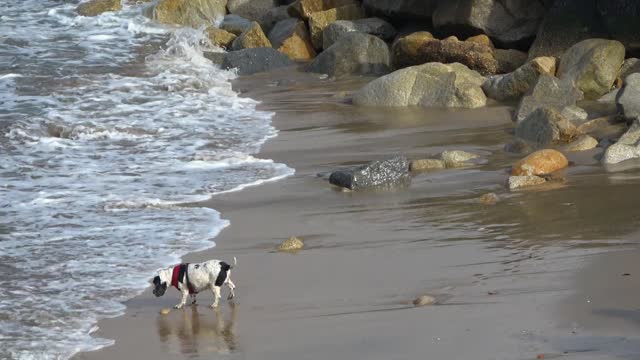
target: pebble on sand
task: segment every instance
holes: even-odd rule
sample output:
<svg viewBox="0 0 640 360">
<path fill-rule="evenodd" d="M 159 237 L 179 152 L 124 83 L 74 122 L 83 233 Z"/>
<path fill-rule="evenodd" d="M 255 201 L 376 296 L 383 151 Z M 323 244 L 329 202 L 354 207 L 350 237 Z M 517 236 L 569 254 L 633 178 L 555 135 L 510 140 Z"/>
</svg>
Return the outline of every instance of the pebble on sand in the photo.
<svg viewBox="0 0 640 360">
<path fill-rule="evenodd" d="M 172 311 L 168 308 L 164 308 L 160 310 L 160 314 L 163 315 L 167 315 Z"/>
<path fill-rule="evenodd" d="M 297 238 L 299 237 L 292 236 L 281 244 L 279 247 L 279 250 L 284 251 L 293 251 L 298 250 L 303 248 L 304 244 L 301 239 Z"/>
<path fill-rule="evenodd" d="M 490 192 L 492 193 L 487 193 L 483 195 L 479 198 L 479 202 L 485 205 L 495 205 L 498 201 L 499 203 L 500 199 L 497 194 Z"/>
<path fill-rule="evenodd" d="M 414 300 L 413 299 L 413 304 L 417 307 L 432 305 L 436 303 L 437 301 L 434 297 L 427 295 L 423 295 L 421 296 L 420 296 Z"/>
</svg>

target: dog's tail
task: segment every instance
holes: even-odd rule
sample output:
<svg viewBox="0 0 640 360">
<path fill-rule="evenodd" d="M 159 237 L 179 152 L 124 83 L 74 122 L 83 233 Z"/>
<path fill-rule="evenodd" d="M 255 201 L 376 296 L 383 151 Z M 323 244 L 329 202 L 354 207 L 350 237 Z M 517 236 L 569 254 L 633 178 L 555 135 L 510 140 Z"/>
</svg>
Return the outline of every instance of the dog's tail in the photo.
<svg viewBox="0 0 640 360">
<path fill-rule="evenodd" d="M 237 265 L 237 259 L 234 255 L 233 260 L 234 260 L 233 264 L 233 267 L 236 267 Z"/>
</svg>

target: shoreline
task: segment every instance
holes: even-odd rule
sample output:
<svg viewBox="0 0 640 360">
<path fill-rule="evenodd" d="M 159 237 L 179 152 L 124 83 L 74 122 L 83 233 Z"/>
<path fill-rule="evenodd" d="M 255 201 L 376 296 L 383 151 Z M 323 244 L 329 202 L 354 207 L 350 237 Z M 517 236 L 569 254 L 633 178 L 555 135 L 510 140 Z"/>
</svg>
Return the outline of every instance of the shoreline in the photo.
<svg viewBox="0 0 640 360">
<path fill-rule="evenodd" d="M 580 247 L 566 248 L 566 244 L 536 244 L 531 228 L 512 235 L 509 226 L 491 230 L 514 215 L 545 219 L 538 207 L 555 200 L 559 192 L 511 194 L 503 190 L 504 169 L 515 157 L 501 154 L 500 148 L 510 137 L 507 130 L 512 126 L 508 108 L 498 107 L 467 111 L 361 109 L 344 103 L 345 95 L 365 79 L 358 78 L 334 82 L 305 74 L 284 71 L 237 79 L 233 88 L 262 102 L 258 108 L 276 112 L 272 122 L 280 134 L 266 142 L 256 157 L 265 157 L 295 168 L 296 174 L 277 181 L 218 196 L 198 205 L 211 206 L 232 223 L 217 236 L 215 248 L 186 255 L 182 261 L 195 262 L 213 258 L 225 260 L 237 255 L 239 263 L 232 276 L 237 286 L 238 300 L 233 308 L 223 301 L 218 311 L 207 308 L 211 295 L 200 296 L 198 307 L 175 311 L 164 317 L 157 312 L 178 300 L 174 292 L 156 300 L 147 288 L 142 295 L 128 301 L 125 316 L 99 321 L 98 336 L 117 340 L 115 345 L 97 351 L 77 354 L 73 359 L 107 359 L 137 357 L 142 359 L 205 358 L 221 354 L 232 358 L 289 359 L 330 357 L 413 358 L 425 353 L 444 358 L 535 358 L 536 354 L 566 355 L 546 338 L 563 338 L 568 330 L 556 328 L 552 308 L 571 291 L 566 288 L 582 264 L 557 264 L 564 257 L 588 258 Z M 345 193 L 332 188 L 315 174 L 351 164 L 384 158 L 399 152 L 414 158 L 449 148 L 472 150 L 488 158 L 488 164 L 466 169 L 440 171 L 416 176 L 408 189 L 381 193 Z M 295 255 L 275 252 L 275 247 L 289 236 L 301 236 L 307 246 Z M 435 296 L 441 304 L 427 308 L 412 308 L 410 300 L 425 293 Z M 497 191 L 503 200 L 491 208 L 474 200 L 487 191 Z M 561 224 L 542 232 L 569 239 L 571 232 Z M 593 171 L 579 165 L 572 175 Z M 591 315 L 583 312 L 580 319 L 589 319 Z"/>
</svg>

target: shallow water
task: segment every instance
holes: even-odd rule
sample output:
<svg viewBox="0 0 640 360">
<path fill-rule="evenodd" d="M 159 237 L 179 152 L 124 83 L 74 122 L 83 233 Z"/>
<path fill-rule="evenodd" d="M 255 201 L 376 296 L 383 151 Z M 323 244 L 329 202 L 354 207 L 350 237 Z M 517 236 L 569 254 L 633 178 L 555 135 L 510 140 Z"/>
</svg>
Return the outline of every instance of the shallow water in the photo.
<svg viewBox="0 0 640 360">
<path fill-rule="evenodd" d="M 142 16 L 140 7 L 125 5 L 122 11 L 91 18 L 76 16 L 74 2 L 9 0 L 0 4 L 0 204 L 0 267 L 7 276 L 0 277 L 0 286 L 5 290 L 0 298 L 0 358 L 31 359 L 65 359 L 77 352 L 107 346 L 109 340 L 90 337 L 98 318 L 118 315 L 124 310 L 121 302 L 142 291 L 155 269 L 177 261 L 184 253 L 214 246 L 213 238 L 228 224 L 215 210 L 179 205 L 290 175 L 293 170 L 267 159 L 253 158 L 263 142 L 277 133 L 270 124 L 272 113 L 256 110 L 256 101 L 238 96 L 229 85 L 235 73 L 218 69 L 202 56 L 203 49 L 210 48 L 201 31 L 158 26 Z"/>
</svg>

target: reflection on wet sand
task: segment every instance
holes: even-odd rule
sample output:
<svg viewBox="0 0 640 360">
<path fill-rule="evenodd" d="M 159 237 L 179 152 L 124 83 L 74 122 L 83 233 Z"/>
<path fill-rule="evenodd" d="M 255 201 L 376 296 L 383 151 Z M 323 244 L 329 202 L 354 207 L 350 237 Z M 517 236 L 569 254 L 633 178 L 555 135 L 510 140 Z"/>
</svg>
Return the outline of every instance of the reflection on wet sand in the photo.
<svg viewBox="0 0 640 360">
<path fill-rule="evenodd" d="M 237 341 L 234 327 L 237 316 L 237 308 L 235 304 L 230 304 L 230 313 L 227 320 L 224 311 L 217 308 L 212 310 L 208 307 L 194 306 L 173 312 L 168 316 L 158 315 L 157 322 L 158 337 L 168 353 L 193 354 L 203 355 L 207 353 L 228 354 L 237 349 Z"/>
</svg>

